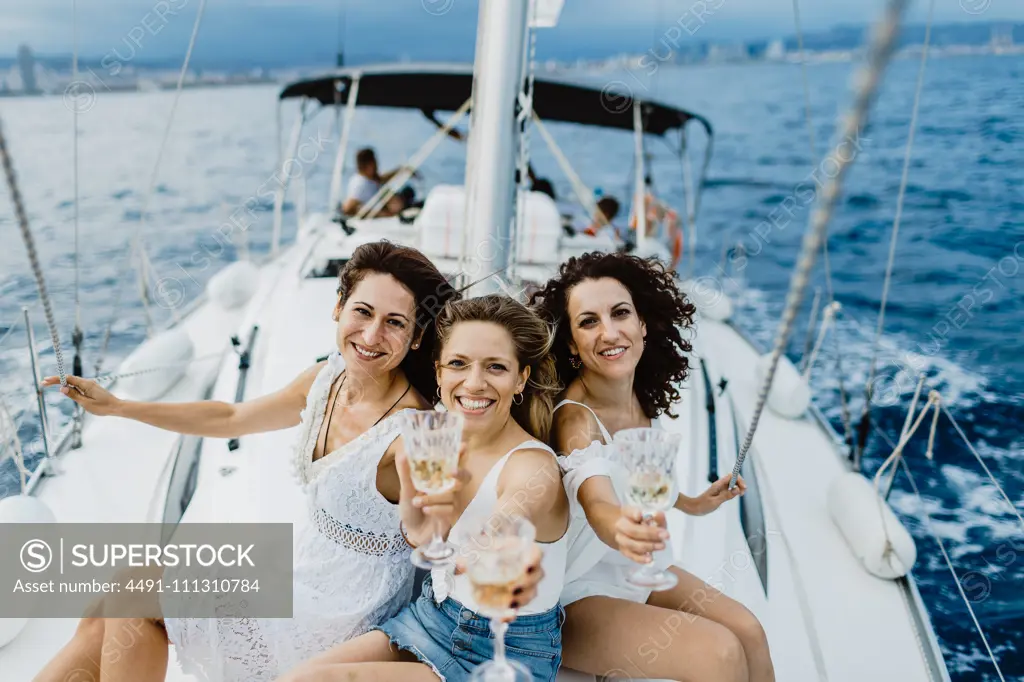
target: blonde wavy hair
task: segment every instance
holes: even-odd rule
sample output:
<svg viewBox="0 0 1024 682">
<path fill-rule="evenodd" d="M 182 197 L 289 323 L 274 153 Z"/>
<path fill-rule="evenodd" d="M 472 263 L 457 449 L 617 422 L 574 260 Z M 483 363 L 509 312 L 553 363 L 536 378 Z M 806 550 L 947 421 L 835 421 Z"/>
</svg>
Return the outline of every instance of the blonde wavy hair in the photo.
<svg viewBox="0 0 1024 682">
<path fill-rule="evenodd" d="M 438 358 L 454 327 L 461 322 L 488 322 L 502 326 L 512 337 L 520 369 L 530 366 L 530 374 L 523 392 L 523 402 L 512 405 L 511 414 L 518 424 L 536 438 L 546 443 L 550 435 L 555 397 L 563 389 L 558 380 L 554 357 L 550 352 L 554 341 L 554 331 L 551 326 L 522 303 L 503 295 L 488 295 L 479 297 L 448 302 L 438 317 L 436 323 L 438 337 L 437 352 Z"/>
</svg>

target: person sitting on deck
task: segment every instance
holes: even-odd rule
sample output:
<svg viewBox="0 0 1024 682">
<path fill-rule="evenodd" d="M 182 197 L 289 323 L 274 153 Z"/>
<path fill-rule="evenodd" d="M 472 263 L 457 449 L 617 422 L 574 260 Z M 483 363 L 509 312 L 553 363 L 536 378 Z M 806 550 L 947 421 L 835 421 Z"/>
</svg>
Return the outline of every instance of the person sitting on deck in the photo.
<svg viewBox="0 0 1024 682">
<path fill-rule="evenodd" d="M 557 201 L 557 199 L 553 184 L 548 178 L 537 176 L 533 168 L 532 164 L 527 164 L 528 177 L 531 183 L 530 191 L 543 193 L 548 195 L 552 199 Z M 517 184 L 518 182 L 518 170 L 517 172 Z"/>
<path fill-rule="evenodd" d="M 341 212 L 346 216 L 355 216 L 365 204 L 372 200 L 381 187 L 401 171 L 403 166 L 382 174 L 378 172 L 377 160 L 373 148 L 363 148 L 356 153 L 356 173 L 349 180 L 345 199 L 341 207 Z M 407 207 L 406 194 L 398 193 L 390 198 L 377 214 L 381 217 L 396 215 Z"/>
<path fill-rule="evenodd" d="M 597 210 L 601 217 L 595 215 L 594 220 L 584 231 L 584 233 L 593 237 L 609 235 L 616 243 L 622 242 L 622 237 L 613 222 L 620 209 L 620 204 L 613 196 L 604 196 L 597 203 Z"/>
</svg>

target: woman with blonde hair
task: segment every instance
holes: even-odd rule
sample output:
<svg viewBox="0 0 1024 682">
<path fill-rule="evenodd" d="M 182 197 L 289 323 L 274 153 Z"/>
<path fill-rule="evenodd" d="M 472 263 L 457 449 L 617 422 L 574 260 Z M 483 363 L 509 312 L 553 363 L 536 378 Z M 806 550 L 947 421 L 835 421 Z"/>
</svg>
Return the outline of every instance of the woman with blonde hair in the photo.
<svg viewBox="0 0 1024 682">
<path fill-rule="evenodd" d="M 432 528 L 420 505 L 443 508 L 452 524 L 449 537 L 460 543 L 467 529 L 512 515 L 525 517 L 536 529 L 536 543 L 543 548 L 542 575 L 532 595 L 513 589 L 507 608 L 518 611 L 503 636 L 508 659 L 525 667 L 536 682 L 553 682 L 561 661 L 561 627 L 565 614 L 559 602 L 565 571 L 569 510 L 555 454 L 547 445 L 557 388 L 549 327 L 522 304 L 502 295 L 450 302 L 437 320 L 439 343 L 436 367 L 441 404 L 464 419 L 462 466 L 471 474 L 470 482 L 459 490 L 419 500 L 404 472 L 402 518 L 411 544 L 419 545 L 428 539 Z M 464 682 L 476 667 L 494 656 L 495 645 L 467 574 L 438 576 L 436 571 L 425 579 L 421 598 L 370 633 L 338 646 L 285 677 L 290 682 L 319 680 L 419 682 Z"/>
</svg>

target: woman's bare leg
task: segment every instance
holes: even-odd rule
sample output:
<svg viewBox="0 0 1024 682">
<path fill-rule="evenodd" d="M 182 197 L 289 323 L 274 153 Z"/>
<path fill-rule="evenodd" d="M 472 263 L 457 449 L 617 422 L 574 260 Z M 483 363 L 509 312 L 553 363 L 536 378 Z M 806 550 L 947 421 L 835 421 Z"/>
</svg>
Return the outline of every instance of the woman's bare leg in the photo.
<svg viewBox="0 0 1024 682">
<path fill-rule="evenodd" d="M 682 615 L 678 611 L 609 597 L 595 596 L 582 599 L 566 607 L 566 621 L 563 627 L 563 665 L 593 675 L 624 679 L 649 678 L 674 680 L 678 682 L 748 682 L 749 678 L 743 648 L 738 638 L 725 627 L 700 616 Z"/>
<path fill-rule="evenodd" d="M 163 682 L 166 677 L 168 662 L 168 641 L 166 631 L 160 622 L 150 618 L 131 618 L 117 619 L 111 618 L 106 620 L 101 656 L 100 675 L 99 682 L 144 682 L 150 680 L 154 682 Z"/>
<path fill-rule="evenodd" d="M 361 636 L 338 645 L 311 659 L 277 681 L 282 682 L 438 682 L 439 678 L 430 667 L 418 661 L 415 656 L 392 645 L 388 636 L 380 631 L 372 631 Z"/>
<path fill-rule="evenodd" d="M 158 621 L 146 619 L 82 618 L 73 638 L 43 670 L 34 678 L 34 682 L 143 682 L 149 680 L 161 682 L 165 679 L 168 662 L 168 642 L 165 630 Z"/>
<path fill-rule="evenodd" d="M 652 593 L 646 604 L 666 609 L 681 611 L 693 618 L 701 617 L 724 626 L 736 636 L 742 645 L 746 659 L 750 682 L 774 682 L 775 676 L 767 638 L 763 628 L 757 618 L 744 606 L 685 570 L 673 566 L 669 569 L 678 577 L 678 584 L 671 590 Z"/>
<path fill-rule="evenodd" d="M 104 632 L 104 618 L 82 618 L 73 637 L 43 669 L 33 678 L 33 682 L 98 682 L 100 678 L 100 661 Z"/>
</svg>

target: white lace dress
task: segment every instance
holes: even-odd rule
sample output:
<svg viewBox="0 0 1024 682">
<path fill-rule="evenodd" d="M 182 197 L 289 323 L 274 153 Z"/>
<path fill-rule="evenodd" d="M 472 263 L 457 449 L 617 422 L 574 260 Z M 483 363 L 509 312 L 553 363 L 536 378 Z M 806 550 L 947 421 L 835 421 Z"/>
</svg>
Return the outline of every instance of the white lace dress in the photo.
<svg viewBox="0 0 1024 682">
<path fill-rule="evenodd" d="M 166 619 L 165 626 L 185 672 L 214 682 L 269 681 L 336 644 L 363 634 L 398 613 L 412 598 L 414 568 L 410 561 L 410 549 L 400 533 L 398 509 L 379 493 L 376 482 L 378 464 L 385 451 L 399 435 L 398 413 L 391 415 L 353 441 L 313 463 L 312 455 L 325 415 L 331 387 L 345 365 L 339 353 L 333 353 L 312 385 L 301 419 L 300 432 L 294 451 L 294 470 L 308 502 L 309 522 L 296 529 L 294 556 L 293 619 L 236 618 L 206 619 Z"/>
</svg>

